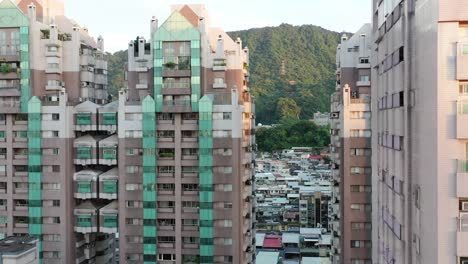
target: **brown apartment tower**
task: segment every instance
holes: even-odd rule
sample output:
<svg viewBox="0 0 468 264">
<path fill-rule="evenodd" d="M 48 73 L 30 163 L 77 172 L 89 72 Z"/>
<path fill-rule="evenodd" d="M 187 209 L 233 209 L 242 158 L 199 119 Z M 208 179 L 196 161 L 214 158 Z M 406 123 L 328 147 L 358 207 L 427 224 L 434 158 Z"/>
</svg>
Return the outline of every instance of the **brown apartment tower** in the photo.
<svg viewBox="0 0 468 264">
<path fill-rule="evenodd" d="M 118 129 L 119 151 L 119 208 L 120 262 L 145 263 L 216 263 L 253 263 L 254 254 L 253 237 L 254 220 L 252 191 L 254 135 L 254 106 L 248 86 L 249 76 L 249 50 L 243 47 L 240 38 L 233 40 L 222 30 L 210 27 L 207 13 L 202 5 L 172 6 L 172 14 L 160 26 L 155 18 L 151 20 L 151 40 L 139 37 L 129 43 L 128 49 L 127 80 L 129 88 L 119 93 L 119 124 Z"/>
<path fill-rule="evenodd" d="M 252 263 L 254 256 L 252 244 L 254 208 L 252 196 L 254 133 L 254 107 L 248 87 L 248 50 L 243 48 L 240 39 L 234 41 L 222 31 L 207 27 L 207 17 L 202 6 L 176 6 L 168 20 L 159 27 L 155 18 L 151 22 L 151 42 L 138 38 L 130 43 L 127 71 L 128 89 L 122 89 L 117 100 L 110 103 L 107 91 L 107 64 L 102 37 L 93 40 L 88 31 L 63 15 L 63 1 L 59 0 L 2 0 L 0 7 L 0 237 L 29 234 L 38 237 L 41 263 Z"/>
<path fill-rule="evenodd" d="M 343 34 L 337 49 L 337 83 L 336 92 L 332 95 L 331 104 L 331 146 L 333 167 L 332 168 L 334 184 L 330 218 L 330 228 L 333 232 L 332 263 L 341 264 L 371 264 L 372 255 L 371 242 L 372 233 L 371 228 L 371 133 L 370 86 L 370 66 L 371 24 L 366 24 L 350 38 Z"/>
</svg>

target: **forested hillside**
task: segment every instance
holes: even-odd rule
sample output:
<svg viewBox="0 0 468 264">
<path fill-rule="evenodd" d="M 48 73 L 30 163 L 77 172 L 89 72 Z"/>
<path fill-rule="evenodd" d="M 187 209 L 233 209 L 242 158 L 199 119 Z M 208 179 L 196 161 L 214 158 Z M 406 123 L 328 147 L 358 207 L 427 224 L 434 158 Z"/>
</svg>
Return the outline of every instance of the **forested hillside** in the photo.
<svg viewBox="0 0 468 264">
<path fill-rule="evenodd" d="M 312 118 L 314 112 L 319 111 L 325 112 L 329 111 L 329 95 L 334 91 L 335 54 L 340 34 L 312 25 L 295 26 L 283 24 L 278 27 L 271 27 L 252 29 L 228 33 L 233 39 L 240 37 L 243 41 L 243 45 L 248 47 L 251 53 L 250 62 L 251 81 L 250 86 L 256 98 L 257 121 L 264 124 L 276 123 L 282 118 L 295 118 L 308 119 Z M 124 86 L 123 64 L 127 59 L 126 51 L 120 51 L 109 56 L 109 83 L 111 94 L 116 95 L 118 90 Z"/>
</svg>

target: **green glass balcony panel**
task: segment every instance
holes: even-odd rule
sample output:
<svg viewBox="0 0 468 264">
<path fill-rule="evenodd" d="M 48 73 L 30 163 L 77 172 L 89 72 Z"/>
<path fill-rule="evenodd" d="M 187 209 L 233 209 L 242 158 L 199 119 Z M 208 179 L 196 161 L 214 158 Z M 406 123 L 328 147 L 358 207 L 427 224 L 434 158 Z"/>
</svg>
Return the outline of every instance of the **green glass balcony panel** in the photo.
<svg viewBox="0 0 468 264">
<path fill-rule="evenodd" d="M 115 113 L 105 113 L 101 115 L 103 119 L 102 122 L 103 125 L 117 125 L 117 114 Z"/>
<path fill-rule="evenodd" d="M 17 134 L 18 137 L 21 138 L 27 138 L 28 136 L 28 135 L 27 131 L 18 131 Z"/>
<path fill-rule="evenodd" d="M 77 159 L 91 159 L 92 155 L 92 149 L 89 147 L 78 147 L 77 150 Z"/>
<path fill-rule="evenodd" d="M 78 182 L 78 190 L 77 188 L 78 193 L 91 193 L 92 189 L 91 188 L 91 182 Z"/>
<path fill-rule="evenodd" d="M 0 131 L 0 138 L 5 138 L 5 131 Z"/>
<path fill-rule="evenodd" d="M 116 228 L 118 225 L 118 219 L 117 215 L 107 215 L 103 217 L 103 226 L 109 228 Z"/>
<path fill-rule="evenodd" d="M 91 227 L 92 225 L 92 216 L 90 215 L 81 215 L 77 216 L 77 226 L 80 227 Z"/>
<path fill-rule="evenodd" d="M 106 148 L 104 149 L 103 150 L 103 158 L 106 159 L 117 159 L 117 149 L 115 148 Z"/>
<path fill-rule="evenodd" d="M 107 182 L 103 182 L 103 192 L 105 193 L 109 193 L 114 194 L 112 193 L 117 193 L 118 189 L 117 188 L 117 181 L 105 181 Z"/>
<path fill-rule="evenodd" d="M 81 114 L 77 114 L 77 118 L 76 119 L 77 125 L 91 125 L 91 114 L 89 113 L 79 113 Z"/>
</svg>

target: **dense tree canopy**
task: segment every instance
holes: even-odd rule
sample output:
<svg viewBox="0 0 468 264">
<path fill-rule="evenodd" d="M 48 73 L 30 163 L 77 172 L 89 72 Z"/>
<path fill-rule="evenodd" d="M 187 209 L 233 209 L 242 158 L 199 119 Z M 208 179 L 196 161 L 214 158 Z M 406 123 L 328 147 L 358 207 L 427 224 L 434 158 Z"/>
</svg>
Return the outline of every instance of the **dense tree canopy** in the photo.
<svg viewBox="0 0 468 264">
<path fill-rule="evenodd" d="M 322 148 L 328 145 L 330 141 L 329 131 L 328 127 L 320 127 L 311 121 L 291 119 L 283 119 L 280 124 L 270 128 L 263 128 L 261 127 L 257 129 L 256 137 L 259 151 L 265 151 L 270 152 L 285 149 L 289 149 L 293 147 L 311 147 Z"/>
<path fill-rule="evenodd" d="M 336 49 L 339 39 L 339 33 L 329 31 L 319 27 L 310 25 L 296 26 L 283 24 L 278 27 L 270 27 L 228 33 L 233 38 L 241 37 L 243 45 L 248 47 L 250 51 L 250 69 L 251 75 L 250 84 L 253 93 L 256 97 L 256 110 L 257 122 L 265 124 L 273 124 L 287 116 L 293 116 L 298 110 L 300 119 L 310 119 L 316 111 L 329 112 L 329 97 L 335 88 Z M 283 98 L 287 98 L 286 103 Z"/>
</svg>

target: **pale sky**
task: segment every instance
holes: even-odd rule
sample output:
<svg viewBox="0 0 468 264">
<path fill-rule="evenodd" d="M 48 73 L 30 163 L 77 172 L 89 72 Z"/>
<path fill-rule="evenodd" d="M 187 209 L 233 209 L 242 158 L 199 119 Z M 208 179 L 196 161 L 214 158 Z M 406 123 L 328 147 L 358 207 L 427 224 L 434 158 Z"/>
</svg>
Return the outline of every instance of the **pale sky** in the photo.
<svg viewBox="0 0 468 264">
<path fill-rule="evenodd" d="M 226 31 L 230 31 L 269 26 L 277 26 L 283 23 L 295 25 L 312 24 L 331 30 L 339 32 L 345 31 L 350 32 L 355 32 L 365 23 L 371 23 L 371 0 L 125 0 L 65 0 L 65 10 L 67 16 L 74 19 L 82 26 L 88 27 L 91 35 L 95 37 L 102 35 L 105 40 L 105 50 L 111 52 L 126 49 L 129 41 L 139 36 L 149 38 L 150 20 L 152 16 L 156 16 L 160 24 L 170 15 L 170 8 L 172 4 L 192 3 L 205 5 L 211 16 L 211 25 L 223 28 Z"/>
</svg>

